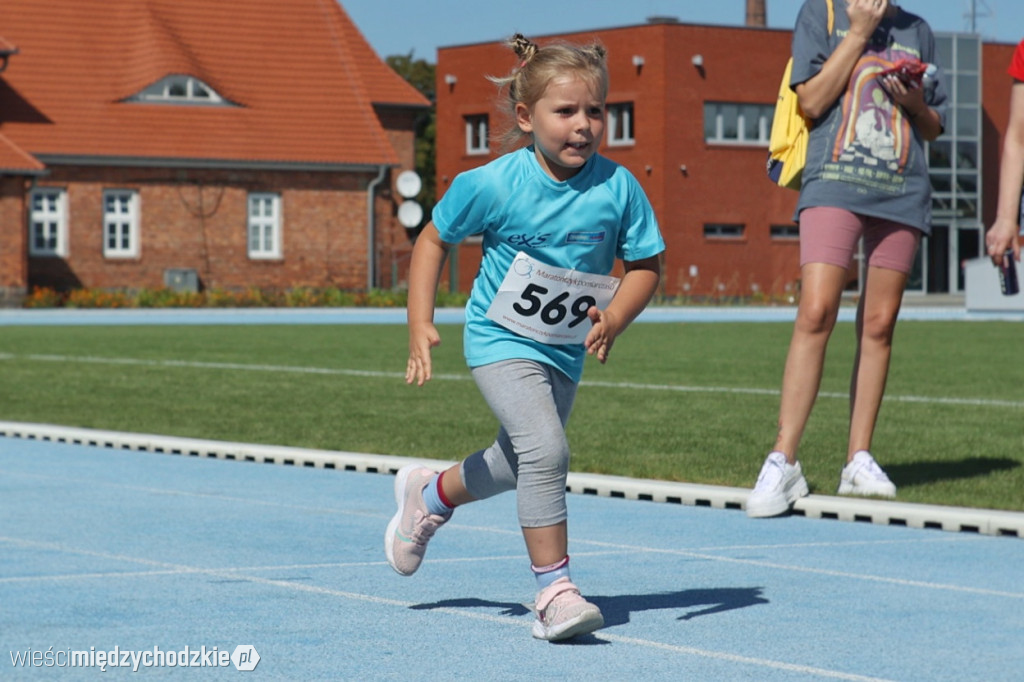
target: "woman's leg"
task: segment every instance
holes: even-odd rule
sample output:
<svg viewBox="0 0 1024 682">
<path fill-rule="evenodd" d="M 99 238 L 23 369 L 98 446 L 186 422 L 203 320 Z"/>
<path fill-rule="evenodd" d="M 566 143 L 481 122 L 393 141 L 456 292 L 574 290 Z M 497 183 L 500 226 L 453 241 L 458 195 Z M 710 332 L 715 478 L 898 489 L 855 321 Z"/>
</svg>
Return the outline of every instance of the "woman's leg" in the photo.
<svg viewBox="0 0 1024 682">
<path fill-rule="evenodd" d="M 805 209 L 800 214 L 800 241 L 801 289 L 797 315 L 784 369 L 777 435 L 774 450 L 783 454 L 790 465 L 797 463 L 799 445 L 819 389 L 828 341 L 836 321 L 849 266 L 865 226 L 864 218 L 846 210 L 825 206 Z"/>
<path fill-rule="evenodd" d="M 775 516 L 784 513 L 800 498 L 808 494 L 809 489 L 798 460 L 799 445 L 819 390 L 828 342 L 836 321 L 849 265 L 864 226 L 862 218 L 846 210 L 830 207 L 813 207 L 800 212 L 801 295 L 783 375 L 777 434 L 773 450 L 766 458 L 746 504 L 747 515 L 754 518 Z"/>
<path fill-rule="evenodd" d="M 872 439 L 885 389 L 891 355 L 892 341 L 906 283 L 920 239 L 920 233 L 914 228 L 885 221 L 879 221 L 868 229 L 865 239 L 868 268 L 856 319 L 857 349 L 850 384 L 850 426 L 847 461 L 851 461 L 857 451 L 870 451 Z"/>
<path fill-rule="evenodd" d="M 777 434 L 774 449 L 784 454 L 791 465 L 797 460 L 797 450 L 819 389 L 828 340 L 836 322 L 841 297 L 847 276 L 846 268 L 824 263 L 808 263 L 801 268 L 801 294 L 797 315 L 784 369 Z"/>
</svg>

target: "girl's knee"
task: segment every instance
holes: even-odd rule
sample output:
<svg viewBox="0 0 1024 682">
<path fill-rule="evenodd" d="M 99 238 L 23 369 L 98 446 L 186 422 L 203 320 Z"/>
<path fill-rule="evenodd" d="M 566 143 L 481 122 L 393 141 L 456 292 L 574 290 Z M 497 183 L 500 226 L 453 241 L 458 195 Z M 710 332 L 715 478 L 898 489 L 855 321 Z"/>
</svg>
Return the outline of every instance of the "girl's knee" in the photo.
<svg viewBox="0 0 1024 682">
<path fill-rule="evenodd" d="M 519 476 L 540 476 L 546 478 L 553 476 L 567 477 L 569 465 L 570 453 L 568 441 L 562 433 L 559 438 L 551 438 L 543 445 L 530 452 L 519 454 Z"/>
</svg>

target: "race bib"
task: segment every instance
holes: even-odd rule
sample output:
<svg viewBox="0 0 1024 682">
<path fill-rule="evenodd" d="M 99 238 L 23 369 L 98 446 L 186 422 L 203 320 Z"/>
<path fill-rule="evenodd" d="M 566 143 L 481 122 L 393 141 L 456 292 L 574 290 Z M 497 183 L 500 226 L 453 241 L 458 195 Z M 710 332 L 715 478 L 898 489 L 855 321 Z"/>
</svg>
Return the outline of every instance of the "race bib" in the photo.
<svg viewBox="0 0 1024 682">
<path fill-rule="evenodd" d="M 620 282 L 618 278 L 592 274 L 546 265 L 520 251 L 515 258 L 486 314 L 488 318 L 519 335 L 547 344 L 553 345 L 583 343 L 592 326 L 586 311 L 591 307 L 605 308 L 612 299 Z"/>
</svg>

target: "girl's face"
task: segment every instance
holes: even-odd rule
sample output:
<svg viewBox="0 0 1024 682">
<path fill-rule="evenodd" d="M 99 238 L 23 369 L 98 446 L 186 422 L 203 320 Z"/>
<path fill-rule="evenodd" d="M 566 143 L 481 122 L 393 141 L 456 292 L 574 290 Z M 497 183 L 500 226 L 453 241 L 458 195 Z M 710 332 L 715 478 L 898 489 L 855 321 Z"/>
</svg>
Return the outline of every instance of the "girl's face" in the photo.
<svg viewBox="0 0 1024 682">
<path fill-rule="evenodd" d="M 604 102 L 596 96 L 589 84 L 575 76 L 566 76 L 554 79 L 549 83 L 541 99 L 530 107 L 521 102 L 516 107 L 517 123 L 522 131 L 532 136 L 538 161 L 547 174 L 558 181 L 564 181 L 575 175 L 596 152 L 602 138 L 604 129 Z"/>
</svg>

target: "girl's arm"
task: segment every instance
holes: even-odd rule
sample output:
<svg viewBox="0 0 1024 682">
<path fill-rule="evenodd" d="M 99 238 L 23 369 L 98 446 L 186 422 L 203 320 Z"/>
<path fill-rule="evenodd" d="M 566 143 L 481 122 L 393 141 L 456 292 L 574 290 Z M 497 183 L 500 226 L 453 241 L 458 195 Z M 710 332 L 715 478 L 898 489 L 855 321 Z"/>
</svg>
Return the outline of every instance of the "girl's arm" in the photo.
<svg viewBox="0 0 1024 682">
<path fill-rule="evenodd" d="M 996 265 L 1001 265 L 1005 251 L 1012 250 L 1015 258 L 1020 261 L 1019 228 L 1019 214 L 1022 185 L 1024 185 L 1024 82 L 1015 81 L 1011 89 L 1010 104 L 1010 120 L 1003 143 L 1000 170 L 997 212 L 996 219 L 986 236 L 988 254 Z"/>
<path fill-rule="evenodd" d="M 809 119 L 818 119 L 826 112 L 845 90 L 850 76 L 875 30 L 888 9 L 888 0 L 884 0 L 876 6 L 874 0 L 852 0 L 846 8 L 850 21 L 850 29 L 833 52 L 825 62 L 819 72 L 795 88 L 801 109 Z M 842 0 L 833 0 L 837 10 L 843 4 Z"/>
<path fill-rule="evenodd" d="M 606 362 L 615 340 L 646 306 L 657 290 L 660 280 L 660 263 L 658 255 L 641 260 L 624 262 L 625 273 L 613 299 L 603 311 L 591 306 L 587 311 L 593 326 L 586 339 L 584 344 L 588 354 L 595 355 L 602 364 Z"/>
<path fill-rule="evenodd" d="M 418 237 L 414 246 L 410 263 L 407 319 L 409 331 L 409 356 L 406 373 L 406 383 L 421 386 L 431 378 L 431 349 L 441 343 L 440 336 L 433 322 L 438 282 L 450 246 L 442 240 L 433 222 L 428 222 Z"/>
</svg>

